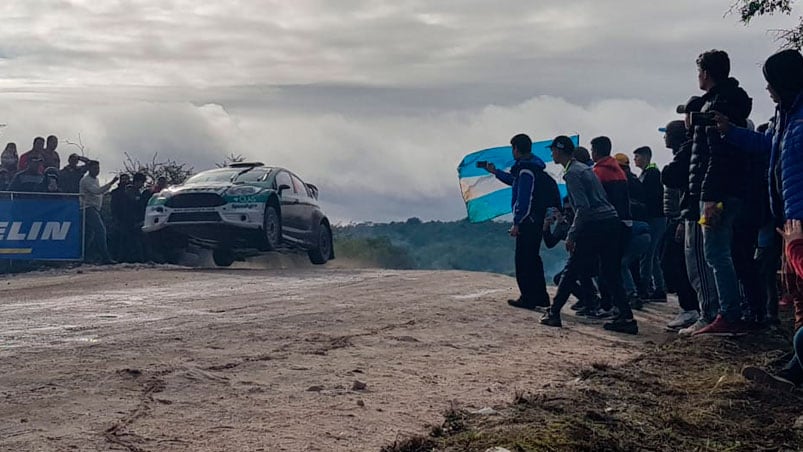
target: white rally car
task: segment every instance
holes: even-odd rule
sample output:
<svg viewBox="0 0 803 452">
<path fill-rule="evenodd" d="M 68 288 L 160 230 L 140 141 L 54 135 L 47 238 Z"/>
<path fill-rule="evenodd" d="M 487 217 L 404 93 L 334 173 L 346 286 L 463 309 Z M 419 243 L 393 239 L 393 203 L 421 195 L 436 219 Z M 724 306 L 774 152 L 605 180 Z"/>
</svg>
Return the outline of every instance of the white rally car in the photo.
<svg viewBox="0 0 803 452">
<path fill-rule="evenodd" d="M 230 266 L 236 259 L 262 251 L 290 249 L 306 252 L 313 264 L 323 264 L 334 257 L 331 225 L 318 204 L 318 189 L 313 185 L 304 183 L 298 176 L 283 168 L 266 167 L 261 163 L 235 163 L 223 168 L 213 169 L 196 174 L 180 185 L 172 186 L 153 196 L 147 205 L 143 231 L 149 234 L 161 235 L 161 243 L 190 243 L 213 250 L 214 262 L 220 266 Z"/>
</svg>

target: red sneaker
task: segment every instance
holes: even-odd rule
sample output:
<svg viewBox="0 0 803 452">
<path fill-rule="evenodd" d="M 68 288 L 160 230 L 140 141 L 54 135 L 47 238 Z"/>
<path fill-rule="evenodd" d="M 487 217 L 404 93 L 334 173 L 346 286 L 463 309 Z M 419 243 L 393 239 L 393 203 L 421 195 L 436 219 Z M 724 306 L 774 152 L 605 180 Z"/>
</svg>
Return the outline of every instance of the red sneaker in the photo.
<svg viewBox="0 0 803 452">
<path fill-rule="evenodd" d="M 719 314 L 714 321 L 710 324 L 694 333 L 693 336 L 703 335 L 720 336 L 727 336 L 731 337 L 736 336 L 743 336 L 748 334 L 748 332 L 744 326 L 739 322 L 728 322 Z"/>
</svg>

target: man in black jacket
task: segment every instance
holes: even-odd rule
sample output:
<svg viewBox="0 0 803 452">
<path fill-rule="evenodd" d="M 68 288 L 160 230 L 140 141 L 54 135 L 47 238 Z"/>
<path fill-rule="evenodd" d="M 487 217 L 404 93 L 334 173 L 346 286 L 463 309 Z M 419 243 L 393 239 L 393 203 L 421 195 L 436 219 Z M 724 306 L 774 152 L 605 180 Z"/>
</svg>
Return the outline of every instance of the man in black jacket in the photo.
<svg viewBox="0 0 803 452">
<path fill-rule="evenodd" d="M 639 292 L 644 300 L 663 302 L 667 301 L 665 281 L 660 263 L 660 246 L 663 242 L 667 224 L 663 211 L 663 186 L 661 180 L 661 174 L 656 164 L 652 163 L 652 150 L 647 146 L 637 148 L 634 152 L 635 165 L 642 170 L 639 176 L 644 192 L 647 215 L 646 222 L 650 225 L 651 241 L 648 252 L 640 259 L 640 275 Z"/>
<path fill-rule="evenodd" d="M 732 258 L 732 244 L 734 223 L 742 207 L 745 191 L 745 182 L 749 177 L 749 163 L 746 155 L 726 143 L 713 123 L 712 112 L 721 112 L 733 123 L 744 128 L 752 108 L 752 100 L 740 86 L 736 79 L 729 77 L 730 61 L 726 51 L 712 50 L 701 54 L 697 60 L 699 88 L 706 91 L 702 98 L 701 114 L 691 114 L 691 125 L 694 131 L 690 171 L 690 195 L 700 198 L 700 221 L 703 226 L 702 230 L 705 260 L 713 271 L 720 306 L 719 313 L 713 323 L 694 333 L 728 336 L 744 334 L 745 330 L 741 321 L 741 298 L 738 281 Z"/>
<path fill-rule="evenodd" d="M 68 165 L 61 169 L 59 174 L 60 188 L 63 193 L 78 193 L 81 178 L 85 175 L 88 170 L 88 168 L 86 164 L 89 160 L 85 157 L 80 156 L 74 153 L 68 157 Z M 84 162 L 84 165 L 78 166 L 78 162 Z"/>
<path fill-rule="evenodd" d="M 669 188 L 681 190 L 680 202 L 682 235 L 684 242 L 685 261 L 689 280 L 696 293 L 701 306 L 701 314 L 697 321 L 691 325 L 678 331 L 680 335 L 687 336 L 695 333 L 713 322 L 719 311 L 718 296 L 712 268 L 706 262 L 704 251 L 702 227 L 699 223 L 699 195 L 691 192 L 690 176 L 692 152 L 692 143 L 693 132 L 691 125 L 691 114 L 699 112 L 704 102 L 701 97 L 694 96 L 685 104 L 678 107 L 677 112 L 685 115 L 685 123 L 687 130 L 687 139 L 680 146 L 671 163 L 664 167 L 662 174 L 662 182 Z"/>
</svg>

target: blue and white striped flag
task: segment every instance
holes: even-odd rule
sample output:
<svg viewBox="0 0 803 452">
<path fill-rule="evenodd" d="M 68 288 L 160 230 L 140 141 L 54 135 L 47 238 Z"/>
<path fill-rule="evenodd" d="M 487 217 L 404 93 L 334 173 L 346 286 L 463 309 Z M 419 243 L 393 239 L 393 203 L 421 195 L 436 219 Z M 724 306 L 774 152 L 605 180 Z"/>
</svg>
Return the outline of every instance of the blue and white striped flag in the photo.
<svg viewBox="0 0 803 452">
<path fill-rule="evenodd" d="M 478 161 L 486 161 L 495 165 L 497 169 L 509 171 L 515 162 L 512 156 L 512 150 L 510 146 L 506 146 L 482 150 L 471 154 L 465 157 L 458 167 L 458 174 L 462 195 L 466 204 L 469 221 L 474 223 L 486 221 L 504 215 L 511 213 L 511 203 L 512 189 L 498 180 L 484 169 L 476 166 Z M 552 161 L 551 152 L 547 147 L 553 141 L 533 142 L 532 147 L 532 152 L 546 163 L 546 172 L 552 176 L 557 181 L 562 197 L 566 195 L 565 184 L 562 177 L 563 169 Z M 577 147 L 579 141 L 579 136 L 575 135 L 570 137 Z"/>
</svg>

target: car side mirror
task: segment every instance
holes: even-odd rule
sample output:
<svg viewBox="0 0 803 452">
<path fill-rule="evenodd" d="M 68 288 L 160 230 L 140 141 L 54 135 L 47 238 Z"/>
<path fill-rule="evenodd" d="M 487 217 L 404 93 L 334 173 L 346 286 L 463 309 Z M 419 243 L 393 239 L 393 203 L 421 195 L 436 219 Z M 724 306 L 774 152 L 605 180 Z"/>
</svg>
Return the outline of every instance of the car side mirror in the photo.
<svg viewBox="0 0 803 452">
<path fill-rule="evenodd" d="M 278 193 L 281 195 L 283 191 L 291 189 L 291 187 L 290 186 L 286 184 L 283 184 L 278 187 Z"/>
</svg>

